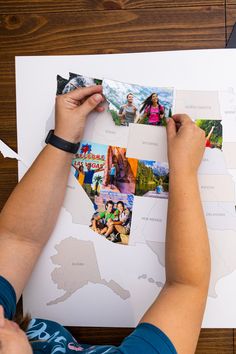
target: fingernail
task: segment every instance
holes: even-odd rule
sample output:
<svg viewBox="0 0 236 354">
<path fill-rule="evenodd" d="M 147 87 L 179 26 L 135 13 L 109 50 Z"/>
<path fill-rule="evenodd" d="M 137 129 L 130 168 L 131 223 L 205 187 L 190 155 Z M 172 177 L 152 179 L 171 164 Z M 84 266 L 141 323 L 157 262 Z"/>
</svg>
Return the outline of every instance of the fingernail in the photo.
<svg viewBox="0 0 236 354">
<path fill-rule="evenodd" d="M 103 98 L 102 95 L 98 94 L 95 94 L 94 96 L 94 100 L 97 102 L 101 102 Z"/>
</svg>

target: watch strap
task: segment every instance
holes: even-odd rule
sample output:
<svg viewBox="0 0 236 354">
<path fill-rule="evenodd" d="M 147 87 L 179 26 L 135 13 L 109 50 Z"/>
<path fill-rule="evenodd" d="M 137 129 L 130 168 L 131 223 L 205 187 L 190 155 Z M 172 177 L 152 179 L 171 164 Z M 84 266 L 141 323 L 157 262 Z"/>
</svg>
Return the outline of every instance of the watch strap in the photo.
<svg viewBox="0 0 236 354">
<path fill-rule="evenodd" d="M 54 130 L 50 130 L 45 140 L 46 143 L 54 146 L 55 147 L 67 152 L 75 154 L 78 150 L 80 145 L 80 143 L 72 143 L 65 140 L 55 135 L 54 134 Z"/>
</svg>

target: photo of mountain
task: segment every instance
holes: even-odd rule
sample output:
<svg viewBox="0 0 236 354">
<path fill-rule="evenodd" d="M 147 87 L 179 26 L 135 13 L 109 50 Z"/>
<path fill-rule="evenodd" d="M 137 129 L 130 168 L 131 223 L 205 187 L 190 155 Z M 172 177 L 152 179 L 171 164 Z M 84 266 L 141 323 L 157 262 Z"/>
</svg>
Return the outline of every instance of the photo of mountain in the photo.
<svg viewBox="0 0 236 354">
<path fill-rule="evenodd" d="M 151 161 L 143 160 L 139 160 L 138 163 L 137 175 L 136 180 L 136 184 L 135 195 L 147 197 L 164 198 L 168 198 L 169 182 L 169 168 L 168 163 L 162 162 Z"/>
<path fill-rule="evenodd" d="M 140 112 L 141 107 L 145 101 L 151 94 L 155 93 L 158 97 L 158 102 L 161 107 L 163 107 L 163 117 L 169 117 L 172 115 L 174 94 L 174 88 L 152 87 L 147 87 L 139 85 L 131 84 L 105 79 L 103 81 L 103 92 L 109 104 L 109 109 L 112 115 L 112 117 L 116 125 L 122 125 L 121 112 L 121 108 L 125 106 L 125 108 L 133 106 L 136 113 L 134 119 L 133 123 L 138 123 L 142 115 Z M 129 95 L 133 95 L 132 100 L 129 101 Z"/>
</svg>

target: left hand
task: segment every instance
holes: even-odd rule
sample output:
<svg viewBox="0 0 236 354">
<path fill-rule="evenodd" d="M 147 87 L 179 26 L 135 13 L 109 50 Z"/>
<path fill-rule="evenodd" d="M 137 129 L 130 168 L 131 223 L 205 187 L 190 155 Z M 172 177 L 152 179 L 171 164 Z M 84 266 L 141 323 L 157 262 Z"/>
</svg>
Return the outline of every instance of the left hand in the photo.
<svg viewBox="0 0 236 354">
<path fill-rule="evenodd" d="M 100 103 L 104 101 L 104 97 L 102 95 L 102 85 L 96 85 L 88 87 L 79 88 L 66 94 L 57 96 L 56 98 L 55 117 L 55 135 L 56 135 L 63 139 L 73 143 L 77 143 L 81 140 L 85 126 L 86 120 L 88 114 L 95 109 L 99 112 L 104 111 L 104 107 L 99 106 Z"/>
</svg>

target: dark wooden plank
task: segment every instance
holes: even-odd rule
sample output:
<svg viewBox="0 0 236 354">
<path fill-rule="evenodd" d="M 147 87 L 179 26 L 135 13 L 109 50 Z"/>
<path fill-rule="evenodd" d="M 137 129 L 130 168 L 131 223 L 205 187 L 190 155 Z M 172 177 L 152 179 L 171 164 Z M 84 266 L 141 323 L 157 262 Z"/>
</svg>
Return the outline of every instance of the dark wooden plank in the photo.
<svg viewBox="0 0 236 354">
<path fill-rule="evenodd" d="M 0 33 L 1 51 L 5 61 L 15 55 L 67 54 L 83 54 L 146 51 L 203 48 L 222 48 L 225 44 L 225 19 L 223 6 L 214 6 L 214 7 L 162 9 L 156 12 L 150 10 L 118 11 L 111 11 L 84 13 L 78 21 L 78 17 L 73 13 L 62 14 L 4 15 L 0 16 Z"/>
<path fill-rule="evenodd" d="M 17 151 L 16 129 L 16 115 L 15 102 L 8 102 L 0 101 L 0 138 L 1 140 L 15 151 Z"/>
<path fill-rule="evenodd" d="M 0 2 L 0 14 L 8 14 L 31 13 L 51 13 L 49 12 L 63 13 L 72 11 L 73 12 L 101 11 L 106 10 L 116 10 L 147 9 L 154 9 L 174 7 L 174 8 L 190 6 L 209 6 L 224 5 L 224 0 L 168 0 L 170 1 L 156 0 L 149 1 L 141 0 L 69 0 L 71 1 L 65 0 L 59 2 L 52 0 L 31 1 L 21 0 L 10 0 Z"/>
<path fill-rule="evenodd" d="M 202 329 L 201 332 L 198 343 L 196 353 L 194 354 L 232 354 L 234 353 L 233 344 L 234 340 L 233 333 L 233 329 Z"/>
<path fill-rule="evenodd" d="M 5 61 L 4 60 L 3 55 L 0 55 L 0 102 L 7 103 L 5 102 L 11 103 L 9 102 L 15 103 L 15 60 L 14 55 L 11 56 L 11 60 Z M 5 111 L 3 113 L 8 113 L 7 111 L 7 107 L 5 107 Z M 2 110 L 2 107 L 0 107 L 0 110 Z M 1 44 L 1 39 L 0 42 Z"/>
<path fill-rule="evenodd" d="M 234 337 L 233 345 L 233 349 L 234 349 L 233 353 L 235 354 L 236 352 L 236 330 L 234 327 L 233 332 L 233 339 Z"/>
<path fill-rule="evenodd" d="M 3 158 L 3 157 L 0 153 L 0 167 L 1 165 L 0 172 L 0 189 L 1 193 L 0 202 L 0 210 L 1 210 L 9 196 L 15 186 L 17 182 L 17 164 L 16 160 L 7 158 Z"/>
<path fill-rule="evenodd" d="M 114 345 L 118 346 L 126 336 L 128 336 L 133 330 L 134 329 L 128 328 L 110 328 L 106 327 L 102 328 L 94 327 L 66 327 L 72 334 L 76 339 L 82 343 L 102 345 Z"/>
</svg>

